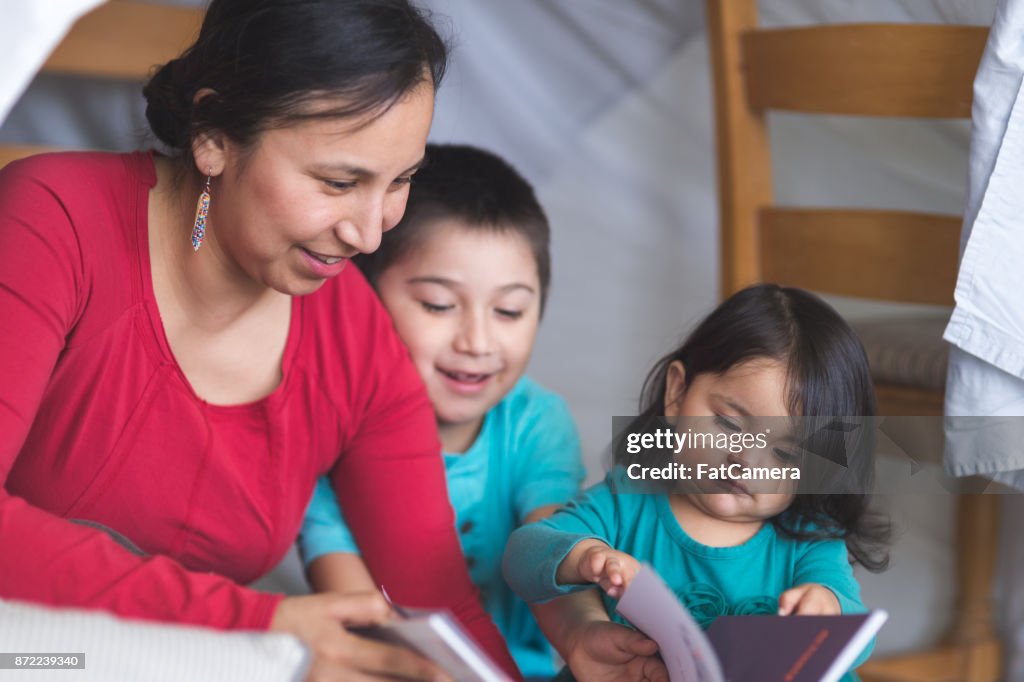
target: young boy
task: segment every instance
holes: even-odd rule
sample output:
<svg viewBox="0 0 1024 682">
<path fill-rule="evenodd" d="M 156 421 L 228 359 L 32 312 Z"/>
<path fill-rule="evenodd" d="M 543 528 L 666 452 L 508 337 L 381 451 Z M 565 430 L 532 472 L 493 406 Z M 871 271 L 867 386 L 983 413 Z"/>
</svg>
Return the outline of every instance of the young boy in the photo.
<svg viewBox="0 0 1024 682">
<path fill-rule="evenodd" d="M 551 649 L 526 605 L 510 591 L 501 574 L 501 558 L 507 539 L 517 526 L 547 517 L 576 494 L 583 477 L 578 435 L 564 400 L 524 376 L 550 284 L 549 225 L 530 185 L 509 165 L 489 152 L 465 146 L 429 145 L 424 167 L 415 175 L 404 219 L 384 236 L 380 250 L 358 262 L 391 315 L 427 389 L 436 414 L 452 507 L 470 574 L 480 591 L 484 606 L 506 638 L 515 660 L 526 677 L 550 677 L 555 671 Z M 324 477 L 316 489 L 299 539 L 311 584 L 318 591 L 356 592 L 377 589 L 343 520 L 330 485 Z M 415 514 L 415 509 L 385 509 L 380 513 Z"/>
</svg>

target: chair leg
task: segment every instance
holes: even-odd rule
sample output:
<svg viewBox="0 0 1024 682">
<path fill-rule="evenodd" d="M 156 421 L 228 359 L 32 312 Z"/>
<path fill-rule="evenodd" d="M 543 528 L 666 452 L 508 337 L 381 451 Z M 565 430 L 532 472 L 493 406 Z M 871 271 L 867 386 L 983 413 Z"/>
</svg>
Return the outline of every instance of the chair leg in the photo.
<svg viewBox="0 0 1024 682">
<path fill-rule="evenodd" d="M 1000 495 L 964 494 L 957 499 L 957 517 L 956 608 L 953 625 L 943 643 L 930 650 L 898 655 L 866 663 L 859 671 L 864 682 L 996 682 L 1002 676 L 1002 647 L 993 628 L 992 586 L 997 551 Z"/>
</svg>

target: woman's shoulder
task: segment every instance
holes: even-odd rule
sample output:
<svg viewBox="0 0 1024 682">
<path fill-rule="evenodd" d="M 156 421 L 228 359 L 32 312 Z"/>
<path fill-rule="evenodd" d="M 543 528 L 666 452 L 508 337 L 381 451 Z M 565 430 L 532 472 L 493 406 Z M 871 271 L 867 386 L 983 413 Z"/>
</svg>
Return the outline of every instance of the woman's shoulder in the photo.
<svg viewBox="0 0 1024 682">
<path fill-rule="evenodd" d="M 93 187 L 106 181 L 122 181 L 133 177 L 151 183 L 155 183 L 155 174 L 149 152 L 116 153 L 112 152 L 66 151 L 39 154 L 12 161 L 0 171 L 2 182 L 6 183 L 18 179 L 30 179 L 52 189 Z"/>
</svg>

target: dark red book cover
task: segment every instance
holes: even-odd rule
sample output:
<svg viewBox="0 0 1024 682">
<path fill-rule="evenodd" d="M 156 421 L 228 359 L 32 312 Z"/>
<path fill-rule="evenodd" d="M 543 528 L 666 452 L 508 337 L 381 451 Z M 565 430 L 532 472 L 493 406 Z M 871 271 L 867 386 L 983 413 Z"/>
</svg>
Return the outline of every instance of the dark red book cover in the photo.
<svg viewBox="0 0 1024 682">
<path fill-rule="evenodd" d="M 882 623 L 868 622 L 879 617 L 878 613 L 840 616 L 725 616 L 717 618 L 706 633 L 719 659 L 725 679 L 729 682 L 816 682 L 839 679 L 851 666 Z"/>
</svg>

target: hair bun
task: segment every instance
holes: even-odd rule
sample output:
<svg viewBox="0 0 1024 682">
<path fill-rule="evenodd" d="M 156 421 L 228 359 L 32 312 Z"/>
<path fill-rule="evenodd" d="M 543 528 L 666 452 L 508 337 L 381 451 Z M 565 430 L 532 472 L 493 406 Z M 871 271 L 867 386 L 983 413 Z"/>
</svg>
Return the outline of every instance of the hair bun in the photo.
<svg viewBox="0 0 1024 682">
<path fill-rule="evenodd" d="M 181 84 L 178 76 L 182 65 L 180 59 L 174 59 L 161 66 L 143 88 L 143 95 L 147 102 L 145 114 L 151 129 L 158 139 L 170 148 L 181 149 L 187 144 L 191 113 L 191 103 L 186 87 Z"/>
</svg>

